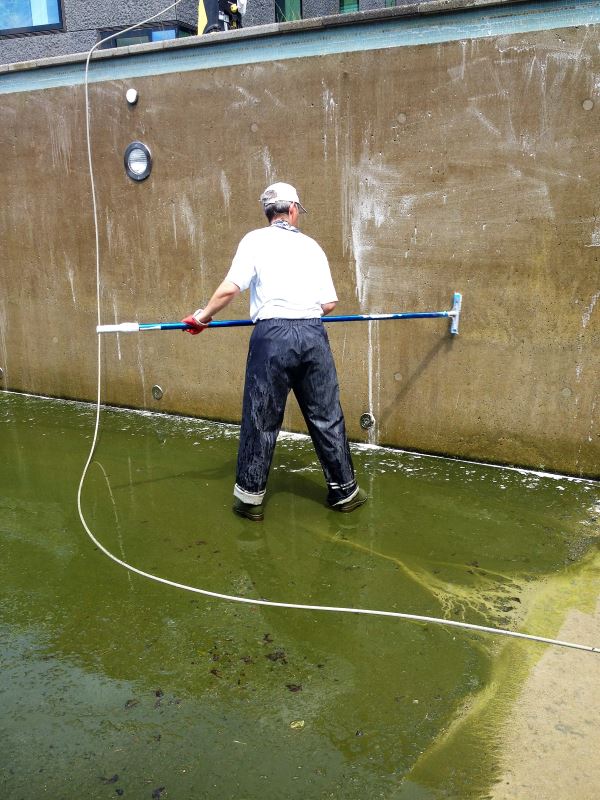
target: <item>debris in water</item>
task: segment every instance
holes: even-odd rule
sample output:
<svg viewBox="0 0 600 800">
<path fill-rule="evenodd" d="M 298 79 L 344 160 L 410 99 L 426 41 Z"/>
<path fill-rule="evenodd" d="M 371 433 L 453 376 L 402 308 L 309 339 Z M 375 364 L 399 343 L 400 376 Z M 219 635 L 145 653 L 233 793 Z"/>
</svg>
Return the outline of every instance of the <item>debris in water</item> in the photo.
<svg viewBox="0 0 600 800">
<path fill-rule="evenodd" d="M 277 650 L 273 652 L 266 654 L 265 657 L 274 662 L 279 661 L 287 665 L 287 660 L 285 652 L 282 650 Z"/>
<path fill-rule="evenodd" d="M 118 774 L 114 774 L 109 778 L 105 778 L 107 777 L 100 776 L 100 780 L 101 780 L 103 784 L 108 785 L 117 782 L 118 778 L 119 778 Z"/>
<path fill-rule="evenodd" d="M 297 692 L 302 691 L 302 685 L 298 684 L 286 684 L 286 686 L 289 690 L 291 692 Z"/>
<path fill-rule="evenodd" d="M 305 721 L 303 720 L 295 720 L 290 723 L 290 728 L 293 729 L 297 730 L 299 729 L 303 729 L 305 725 Z"/>
</svg>

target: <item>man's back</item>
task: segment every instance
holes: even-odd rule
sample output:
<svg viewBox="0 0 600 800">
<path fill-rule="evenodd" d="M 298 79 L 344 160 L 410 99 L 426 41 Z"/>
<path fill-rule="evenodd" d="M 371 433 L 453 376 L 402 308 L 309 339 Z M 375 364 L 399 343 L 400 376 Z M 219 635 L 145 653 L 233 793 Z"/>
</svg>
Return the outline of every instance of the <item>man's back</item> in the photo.
<svg viewBox="0 0 600 800">
<path fill-rule="evenodd" d="M 322 305 L 337 300 L 326 255 L 318 243 L 291 226 L 281 226 L 275 223 L 267 227 L 251 231 L 241 241 L 226 279 L 233 282 L 242 290 L 251 287 L 250 310 L 252 319 L 287 318 L 316 318 L 322 315 Z"/>
</svg>

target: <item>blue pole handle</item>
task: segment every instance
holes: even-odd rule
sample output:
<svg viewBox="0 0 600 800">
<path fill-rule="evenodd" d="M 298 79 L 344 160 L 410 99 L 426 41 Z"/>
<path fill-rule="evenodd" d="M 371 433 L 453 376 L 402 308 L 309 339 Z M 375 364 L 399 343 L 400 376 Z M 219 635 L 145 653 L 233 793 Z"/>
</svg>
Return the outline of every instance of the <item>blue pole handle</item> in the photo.
<svg viewBox="0 0 600 800">
<path fill-rule="evenodd" d="M 324 322 L 346 322 L 436 318 L 451 318 L 450 332 L 454 335 L 458 334 L 459 320 L 463 296 L 456 291 L 453 296 L 453 305 L 451 311 L 413 312 L 406 312 L 374 314 L 326 316 L 322 318 Z M 97 325 L 97 333 L 116 332 L 132 332 L 152 330 L 192 330 L 193 326 L 180 322 L 163 322 L 159 323 L 123 323 L 111 325 Z M 247 327 L 256 324 L 250 319 L 242 319 L 240 320 L 218 320 L 208 323 L 208 328 Z"/>
<path fill-rule="evenodd" d="M 321 317 L 324 322 L 347 322 L 395 319 L 424 318 L 449 317 L 449 312 L 420 312 L 410 313 L 405 313 L 361 315 L 342 315 L 336 316 L 330 315 Z M 139 323 L 139 330 L 184 330 L 193 328 L 194 327 L 182 322 L 168 322 L 166 323 Z M 256 323 L 249 319 L 241 319 L 239 320 L 215 320 L 208 323 L 207 327 L 212 328 L 222 328 L 252 326 Z"/>
</svg>

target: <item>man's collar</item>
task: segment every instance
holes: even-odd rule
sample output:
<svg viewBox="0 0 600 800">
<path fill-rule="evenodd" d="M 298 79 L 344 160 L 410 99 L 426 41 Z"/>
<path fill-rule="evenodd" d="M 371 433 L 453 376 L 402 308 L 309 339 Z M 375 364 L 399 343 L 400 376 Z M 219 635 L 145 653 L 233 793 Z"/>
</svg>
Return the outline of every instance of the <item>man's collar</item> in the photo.
<svg viewBox="0 0 600 800">
<path fill-rule="evenodd" d="M 288 230 L 292 232 L 300 232 L 298 228 L 292 225 L 286 220 L 280 218 L 275 220 L 271 222 L 271 226 L 276 226 L 285 230 Z"/>
</svg>

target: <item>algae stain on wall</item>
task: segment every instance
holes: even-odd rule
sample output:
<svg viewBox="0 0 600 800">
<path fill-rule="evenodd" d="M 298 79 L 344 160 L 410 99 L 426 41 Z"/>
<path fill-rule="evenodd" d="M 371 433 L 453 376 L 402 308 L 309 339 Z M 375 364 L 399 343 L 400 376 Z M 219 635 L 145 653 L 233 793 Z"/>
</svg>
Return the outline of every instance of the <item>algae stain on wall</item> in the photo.
<svg viewBox="0 0 600 800">
<path fill-rule="evenodd" d="M 223 200 L 225 212 L 228 216 L 230 212 L 231 192 L 231 186 L 225 170 L 221 170 L 220 179 L 220 183 L 221 193 Z"/>
<path fill-rule="evenodd" d="M 576 377 L 575 418 L 579 417 L 581 413 L 580 396 L 582 379 L 598 380 L 597 371 L 597 357 L 588 371 L 588 364 L 583 362 L 584 354 L 584 340 L 589 335 L 588 327 L 600 295 L 600 291 L 593 295 L 589 303 L 584 309 L 581 320 L 581 330 L 578 337 L 577 354 Z M 594 433 L 596 422 L 596 411 L 598 396 L 595 392 L 590 398 L 589 419 L 589 425 L 587 433 L 587 442 L 592 445 L 594 438 Z M 579 442 L 577 453 L 576 466 L 579 464 L 584 444 L 583 440 Z"/>
<path fill-rule="evenodd" d="M 368 409 L 375 421 L 373 425 L 368 430 L 368 444 L 377 444 L 379 440 L 379 430 L 378 421 L 380 416 L 381 398 L 381 370 L 379 336 L 379 323 L 374 321 L 368 321 Z"/>
<path fill-rule="evenodd" d="M 58 117 L 55 116 L 50 122 L 50 150 L 52 161 L 54 168 L 68 173 L 71 169 L 72 143 L 71 133 L 72 129 L 71 125 L 68 119 L 62 116 Z"/>
<path fill-rule="evenodd" d="M 389 224 L 393 224 L 395 211 L 393 200 L 401 175 L 396 167 L 387 163 L 381 153 L 372 154 L 366 141 L 358 164 L 345 164 L 343 171 L 343 190 L 342 223 L 346 248 L 351 253 L 354 263 L 356 296 L 361 313 L 384 311 L 371 305 L 375 297 L 380 295 L 386 281 L 385 271 L 382 272 L 378 250 L 380 229 Z"/>
<path fill-rule="evenodd" d="M 322 96 L 322 104 L 324 113 L 323 126 L 323 157 L 325 162 L 329 160 L 331 144 L 333 146 L 333 156 L 337 162 L 339 154 L 339 105 L 336 100 L 334 92 L 325 86 L 324 82 L 322 82 L 323 89 Z"/>
<path fill-rule="evenodd" d="M 0 367 L 3 371 L 2 377 L 0 380 L 5 386 L 9 386 L 9 361 L 7 344 L 6 339 L 6 332 L 8 325 L 8 321 L 6 307 L 6 301 L 4 297 L 0 297 L 0 356 L 2 360 Z"/>
<path fill-rule="evenodd" d="M 359 313 L 370 313 L 390 310 L 374 307 L 375 298 L 381 296 L 382 284 L 386 284 L 386 277 L 378 268 L 378 232 L 381 227 L 392 222 L 392 206 L 390 202 L 390 193 L 398 178 L 398 170 L 386 163 L 382 153 L 371 154 L 370 146 L 371 134 L 366 129 L 360 161 L 356 164 L 349 160 L 345 160 L 342 169 L 342 225 L 345 251 L 352 259 L 354 266 L 355 291 Z M 379 323 L 367 322 L 366 352 L 367 394 L 368 412 L 376 421 L 368 430 L 367 440 L 370 445 L 379 442 L 378 420 L 381 406 L 381 369 Z M 326 102 L 331 110 L 331 99 L 325 94 Z M 336 153 L 338 132 L 336 127 Z"/>
</svg>

